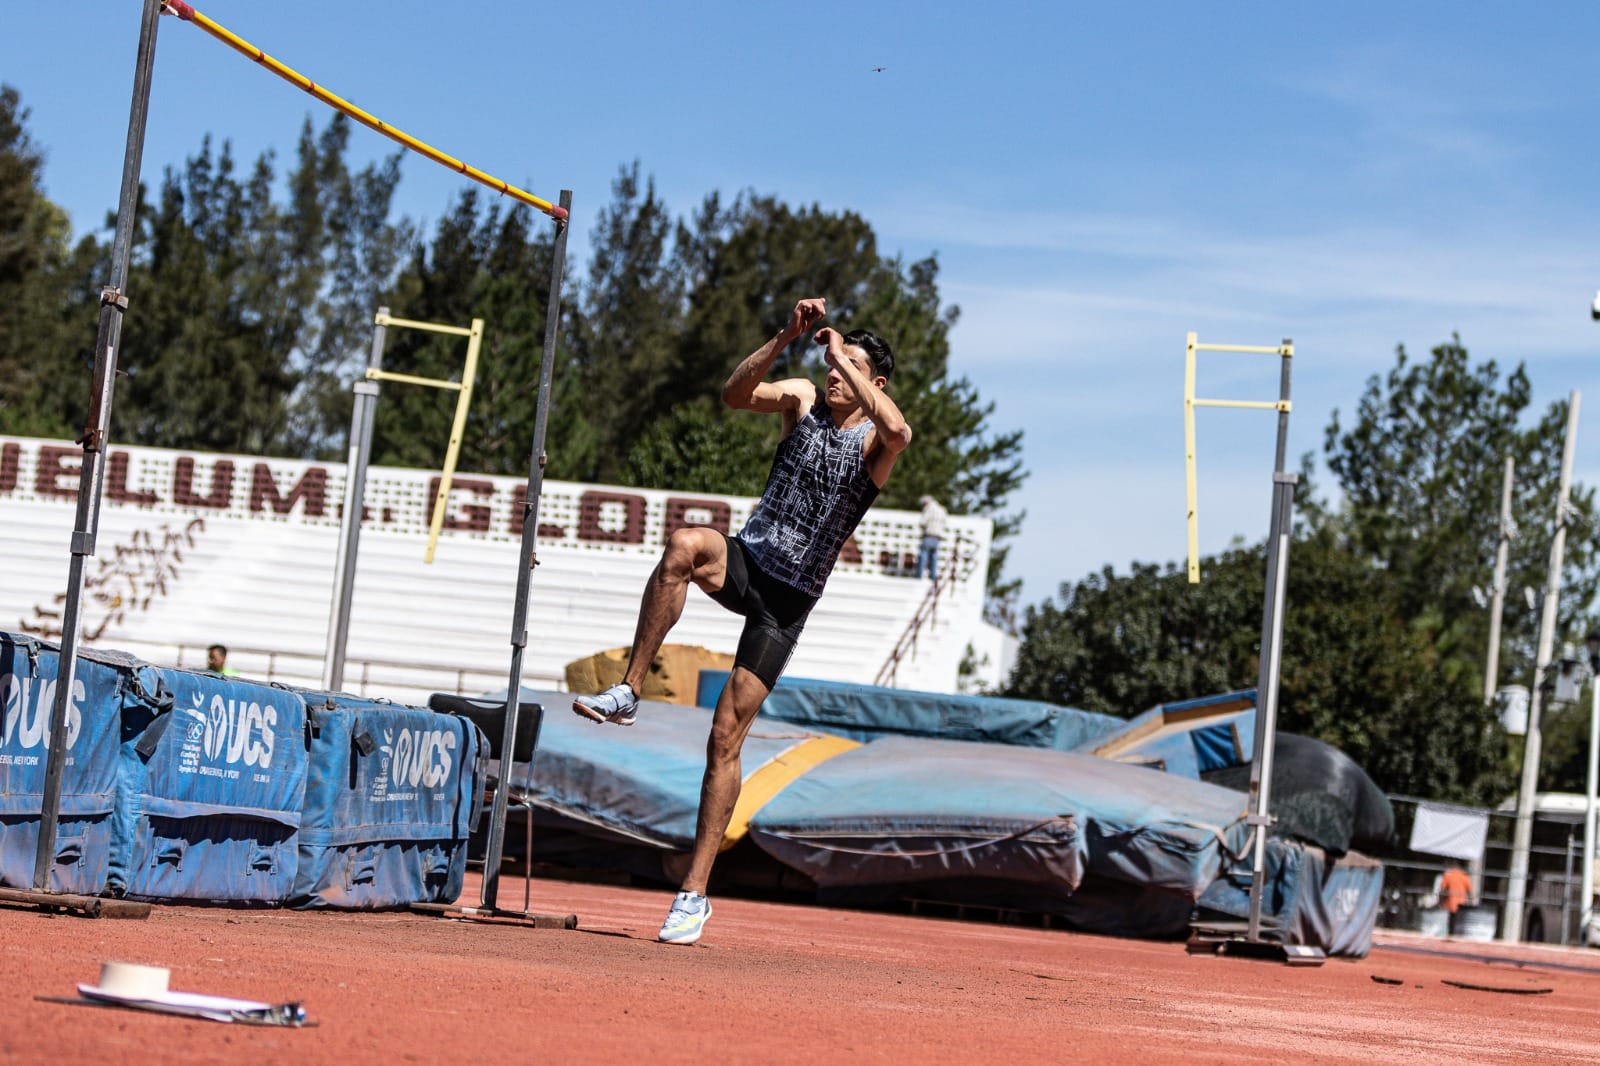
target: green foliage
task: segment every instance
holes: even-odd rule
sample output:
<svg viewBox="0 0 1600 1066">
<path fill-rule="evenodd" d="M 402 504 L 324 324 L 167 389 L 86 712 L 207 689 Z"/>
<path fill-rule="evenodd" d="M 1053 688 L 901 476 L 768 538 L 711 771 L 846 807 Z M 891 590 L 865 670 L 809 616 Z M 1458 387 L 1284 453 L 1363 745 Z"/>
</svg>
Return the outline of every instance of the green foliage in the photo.
<svg viewBox="0 0 1600 1066">
<path fill-rule="evenodd" d="M 415 248 L 411 262 L 386 300 L 396 317 L 466 328 L 475 317 L 485 320 L 485 333 L 458 464 L 463 471 L 526 476 L 536 416 L 554 238 L 553 229 L 526 207 L 481 206 L 476 190 L 466 190 L 440 222 L 430 246 Z M 373 454 L 375 463 L 429 468 L 442 465 L 457 401 L 457 392 L 403 383 L 384 383 L 375 423 Z M 461 381 L 468 344 L 463 337 L 395 327 L 386 331 L 384 369 L 438 380 Z M 569 364 L 556 367 L 547 440 L 551 476 L 569 477 L 573 449 L 585 447 L 584 416 Z M 558 345 L 557 360 L 567 360 L 570 344 Z"/>
<path fill-rule="evenodd" d="M 1538 791 L 1586 793 L 1588 785 L 1588 766 L 1592 705 L 1592 690 L 1586 687 L 1576 702 L 1570 704 L 1544 705 L 1541 715 L 1541 774 Z"/>
<path fill-rule="evenodd" d="M 779 425 L 777 419 L 727 416 L 717 399 L 706 397 L 684 401 L 663 417 L 657 418 L 637 441 L 621 474 L 623 484 L 674 488 L 684 491 L 757 496 L 762 492 L 772 456 L 777 445 Z"/>
<path fill-rule="evenodd" d="M 1546 582 L 1567 410 L 1566 401 L 1556 402 L 1532 425 L 1523 425 L 1531 399 L 1531 382 L 1519 364 L 1502 383 L 1493 360 L 1471 368 L 1467 351 L 1456 338 L 1433 349 L 1431 360 L 1413 362 L 1402 347 L 1388 375 L 1369 379 L 1353 427 L 1343 429 L 1337 410 L 1326 432 L 1325 454 L 1341 490 L 1341 505 L 1331 518 L 1346 532 L 1352 550 L 1389 573 L 1402 615 L 1427 630 L 1439 656 L 1459 662 L 1463 671 L 1484 661 L 1490 619 L 1478 601 L 1490 591 L 1497 548 L 1504 459 L 1515 460 L 1514 515 L 1522 530 L 1510 547 L 1501 678 L 1524 679 L 1531 675 L 1540 614 L 1523 609 L 1522 589 L 1542 590 Z M 1600 560 L 1596 556 L 1593 489 L 1572 488 L 1563 573 L 1559 633 L 1574 633 L 1583 628 L 1582 613 L 1600 591 Z"/>
<path fill-rule="evenodd" d="M 125 373 L 114 410 L 114 437 L 162 446 L 278 454 L 334 454 L 349 408 L 341 393 L 371 313 L 371 294 L 388 281 L 408 232 L 388 222 L 390 198 L 399 176 L 397 156 L 353 174 L 344 161 L 350 123 L 337 116 L 316 136 L 308 121 L 301 135 L 297 166 L 288 176 L 289 204 L 277 203 L 272 155 L 264 153 L 242 177 L 226 142 L 215 155 L 208 138 L 181 171 L 166 171 L 157 202 L 139 211 L 128 290 L 132 306 L 123 330 L 119 367 Z"/>
<path fill-rule="evenodd" d="M 1335 530 L 1324 528 L 1291 546 L 1280 704 L 1280 729 L 1315 737 L 1338 747 L 1365 768 L 1385 791 L 1463 802 L 1497 802 L 1511 782 L 1502 755 L 1505 739 L 1491 707 L 1481 697 L 1481 667 L 1474 669 L 1438 652 L 1435 626 L 1409 617 L 1388 572 L 1358 556 Z"/>
<path fill-rule="evenodd" d="M 28 113 L 14 87 L 0 86 L 0 433 L 74 437 L 88 399 L 94 320 L 75 320 L 73 292 L 93 259 L 92 247 L 75 249 L 70 246 L 70 227 L 65 213 L 45 196 L 41 184 L 43 156 L 24 129 Z"/>
<path fill-rule="evenodd" d="M 1208 561 L 1206 584 L 1191 586 L 1179 566 L 1133 563 L 1129 576 L 1117 576 L 1112 568 L 1060 586 L 1059 603 L 1049 601 L 1025 611 L 1017 660 L 1004 694 L 1053 702 L 1091 711 L 1128 717 L 1166 700 L 1252 687 L 1256 680 L 1252 659 L 1260 623 L 1262 555 L 1241 549 Z"/>
<path fill-rule="evenodd" d="M 608 482 L 625 481 L 630 450 L 650 423 L 672 418 L 679 404 L 704 394 L 686 384 L 680 358 L 684 299 L 682 276 L 667 259 L 673 226 L 665 204 L 658 198 L 652 180 L 640 185 L 638 162 L 622 172 L 613 186 L 614 201 L 600 212 L 590 264 L 589 279 L 575 331 L 575 367 L 584 395 L 605 399 L 610 413 L 597 412 L 592 424 L 596 446 L 584 478 Z M 656 487 L 668 487 L 671 482 L 655 482 Z"/>
</svg>

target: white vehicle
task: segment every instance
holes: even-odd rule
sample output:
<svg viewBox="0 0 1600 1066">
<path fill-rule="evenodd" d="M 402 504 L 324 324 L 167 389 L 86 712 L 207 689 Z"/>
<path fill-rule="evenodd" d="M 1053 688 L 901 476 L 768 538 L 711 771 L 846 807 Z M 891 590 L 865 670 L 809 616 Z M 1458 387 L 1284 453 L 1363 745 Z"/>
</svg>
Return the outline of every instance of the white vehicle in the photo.
<svg viewBox="0 0 1600 1066">
<path fill-rule="evenodd" d="M 1579 930 L 1583 909 L 1581 902 L 1584 820 L 1588 801 L 1584 795 L 1572 793 L 1539 793 L 1536 797 L 1532 849 L 1529 858 L 1529 880 L 1523 916 L 1522 941 L 1600 947 L 1600 911 L 1591 904 L 1587 928 Z M 1494 844 L 1490 847 L 1496 852 L 1490 863 L 1503 869 L 1508 864 L 1509 854 Z M 1517 799 L 1513 796 L 1500 805 L 1499 811 L 1514 813 Z M 1592 883 L 1600 887 L 1600 864 Z"/>
</svg>

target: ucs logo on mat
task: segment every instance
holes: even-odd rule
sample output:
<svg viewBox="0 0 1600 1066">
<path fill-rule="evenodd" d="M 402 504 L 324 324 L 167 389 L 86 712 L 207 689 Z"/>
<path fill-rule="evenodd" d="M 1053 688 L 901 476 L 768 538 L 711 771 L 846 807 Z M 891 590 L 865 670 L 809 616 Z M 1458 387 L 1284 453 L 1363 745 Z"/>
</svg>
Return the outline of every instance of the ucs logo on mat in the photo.
<svg viewBox="0 0 1600 1066">
<path fill-rule="evenodd" d="M 40 747 L 49 749 L 50 723 L 58 685 L 57 680 L 9 674 L 0 676 L 0 696 L 3 700 L 3 733 L 0 737 L 0 748 L 10 748 L 14 738 L 21 749 Z M 82 720 L 81 704 L 87 695 L 82 678 L 74 678 L 73 697 L 67 704 L 67 749 L 72 749 L 81 730 Z"/>
<path fill-rule="evenodd" d="M 193 697 L 194 707 L 183 711 L 188 720 L 187 740 L 199 743 L 209 761 L 234 764 L 242 761 L 248 767 L 270 768 L 273 756 L 277 710 L 272 706 L 213 695 L 208 709 L 203 709 L 204 696 L 196 693 Z"/>
<path fill-rule="evenodd" d="M 436 788 L 449 780 L 457 738 L 452 731 L 401 728 L 397 733 L 386 729 L 384 733 L 385 744 L 379 750 L 387 757 L 390 783 L 396 788 Z"/>
</svg>

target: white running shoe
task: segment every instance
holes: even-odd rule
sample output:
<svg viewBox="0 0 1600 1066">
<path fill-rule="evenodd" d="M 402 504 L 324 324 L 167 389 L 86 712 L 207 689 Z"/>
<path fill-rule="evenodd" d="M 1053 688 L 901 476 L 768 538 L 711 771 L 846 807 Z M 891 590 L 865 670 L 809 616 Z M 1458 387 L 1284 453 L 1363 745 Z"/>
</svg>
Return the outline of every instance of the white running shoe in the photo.
<svg viewBox="0 0 1600 1066">
<path fill-rule="evenodd" d="M 713 913 L 708 897 L 687 892 L 680 892 L 675 896 L 672 906 L 659 934 L 659 941 L 666 943 L 690 945 L 699 940 L 705 923 Z"/>
<path fill-rule="evenodd" d="M 574 713 L 599 723 L 608 722 L 623 726 L 631 726 L 636 720 L 638 697 L 626 682 L 621 682 L 597 695 L 575 697 L 573 704 Z"/>
</svg>

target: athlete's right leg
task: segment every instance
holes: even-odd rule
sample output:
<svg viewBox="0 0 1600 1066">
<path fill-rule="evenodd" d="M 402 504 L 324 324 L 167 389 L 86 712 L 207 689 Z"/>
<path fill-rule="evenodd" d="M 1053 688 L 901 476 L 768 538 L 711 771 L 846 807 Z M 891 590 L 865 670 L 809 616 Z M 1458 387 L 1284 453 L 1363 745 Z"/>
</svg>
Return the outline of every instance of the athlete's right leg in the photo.
<svg viewBox="0 0 1600 1066">
<path fill-rule="evenodd" d="M 726 536 L 709 527 L 683 527 L 671 534 L 658 564 L 647 583 L 642 599 L 628 666 L 621 684 L 596 697 L 576 697 L 573 708 L 579 715 L 599 721 L 633 724 L 633 706 L 638 700 L 645 679 L 663 641 L 681 615 L 691 581 L 710 594 L 721 589 L 726 572 L 728 544 Z"/>
<path fill-rule="evenodd" d="M 720 532 L 708 527 L 683 527 L 670 536 L 660 561 L 653 572 L 643 595 L 628 667 L 623 679 L 635 692 L 639 692 L 665 637 L 681 616 L 691 581 L 709 594 L 721 589 L 727 566 L 728 540 Z"/>
<path fill-rule="evenodd" d="M 667 538 L 667 546 L 645 586 L 645 596 L 638 606 L 638 622 L 634 629 L 634 642 L 622 680 L 596 696 L 579 696 L 573 699 L 573 711 L 596 722 L 610 722 L 632 726 L 638 699 L 662 643 L 682 615 L 691 580 L 707 592 L 718 592 L 728 571 L 728 538 L 710 527 L 684 527 Z"/>
</svg>

